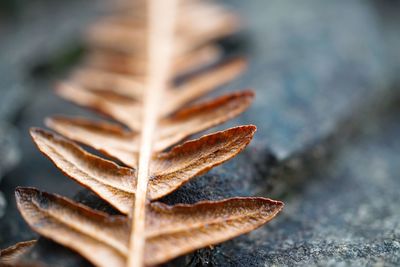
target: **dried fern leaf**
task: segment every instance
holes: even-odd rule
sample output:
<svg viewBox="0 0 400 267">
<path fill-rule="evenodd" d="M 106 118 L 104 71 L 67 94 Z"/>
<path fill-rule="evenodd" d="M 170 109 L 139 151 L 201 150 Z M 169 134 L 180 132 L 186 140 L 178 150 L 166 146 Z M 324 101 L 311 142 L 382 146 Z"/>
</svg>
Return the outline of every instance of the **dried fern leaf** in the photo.
<svg viewBox="0 0 400 267">
<path fill-rule="evenodd" d="M 132 16 L 140 18 L 144 20 L 147 16 L 146 9 L 147 8 L 146 1 L 140 0 L 136 1 L 126 0 L 114 0 L 113 3 L 113 7 L 112 9 L 113 13 L 122 16 L 128 16 L 128 18 L 132 17 Z M 198 8 L 199 5 L 216 5 L 216 1 L 190 0 L 186 0 L 184 1 L 179 1 L 177 4 L 182 11 L 189 12 L 194 9 Z"/>
<path fill-rule="evenodd" d="M 165 153 L 156 154 L 152 160 L 150 167 L 151 179 L 149 183 L 151 188 L 149 194 L 151 199 L 158 199 L 170 193 L 178 188 L 195 176 L 202 174 L 214 167 L 221 164 L 237 155 L 249 144 L 256 130 L 256 126 L 241 126 L 203 136 L 198 139 L 186 142 L 180 145 L 174 147 L 169 151 Z"/>
<path fill-rule="evenodd" d="M 201 97 L 236 78 L 243 72 L 246 67 L 246 61 L 242 58 L 233 58 L 235 59 L 228 60 L 217 66 L 209 69 L 199 74 L 194 76 L 190 79 L 185 80 L 185 82 L 174 88 L 166 92 L 166 96 L 168 100 L 163 111 L 169 114 L 175 111 L 189 103 Z"/>
<path fill-rule="evenodd" d="M 160 121 L 157 139 L 154 145 L 154 151 L 161 151 L 180 141 L 188 136 L 210 128 L 223 123 L 237 116 L 249 107 L 254 96 L 251 91 L 243 91 L 245 92 L 234 93 L 223 96 L 210 101 L 194 105 L 181 110 L 173 116 Z M 88 119 L 78 118 L 70 118 L 57 116 L 46 119 L 46 126 L 71 139 L 92 147 L 110 156 L 118 159 L 127 165 L 136 168 L 137 166 L 136 154 L 139 149 L 139 135 L 134 132 L 129 132 L 114 124 L 103 122 L 96 122 Z"/>
<path fill-rule="evenodd" d="M 143 18 L 133 16 L 129 19 L 122 18 L 122 22 L 117 19 L 107 19 L 98 22 L 87 30 L 86 37 L 89 48 L 110 50 L 134 56 L 137 58 L 145 58 L 147 48 L 146 35 L 148 34 L 147 29 L 143 23 Z M 240 24 L 237 16 L 223 8 L 213 6 L 214 10 L 212 13 L 213 20 L 204 20 L 204 16 L 198 15 L 198 10 L 193 9 L 193 15 L 177 25 L 177 36 L 174 42 L 174 47 L 172 52 L 174 56 L 184 55 L 193 49 L 199 47 L 212 41 L 232 34 L 238 31 Z M 197 22 L 194 16 L 201 16 Z M 176 18 L 180 19 L 180 15 Z M 191 21 L 188 24 L 187 20 Z"/>
<path fill-rule="evenodd" d="M 194 177 L 201 174 L 233 157 L 245 148 L 251 140 L 256 129 L 254 126 L 241 126 L 204 136 L 198 139 L 186 142 L 173 148 L 168 152 L 154 155 L 150 168 L 150 177 L 148 196 L 150 200 L 158 199 L 174 191 Z M 45 155 L 64 173 L 79 183 L 93 191 L 121 212 L 127 214 L 132 209 L 137 179 L 137 175 L 134 169 L 121 167 L 114 163 L 91 154 L 87 152 L 72 142 L 62 137 L 38 128 L 32 128 L 30 132 L 33 139 L 41 152 Z"/>
<path fill-rule="evenodd" d="M 251 91 L 242 91 L 244 92 L 233 93 L 217 98 L 213 100 L 197 104 L 181 109 L 172 115 L 164 119 L 160 120 L 158 128 L 157 139 L 154 145 L 154 148 L 157 152 L 163 150 L 171 145 L 176 143 L 188 136 L 206 130 L 230 120 L 238 116 L 248 108 L 252 102 L 255 94 Z"/>
<path fill-rule="evenodd" d="M 219 243 L 258 228 L 275 217 L 283 207 L 283 203 L 264 198 L 233 198 L 220 201 L 210 201 L 202 202 L 192 205 L 180 205 L 170 206 L 160 203 L 153 203 L 147 207 L 146 215 L 146 243 L 144 261 L 146 265 L 156 265 L 199 248 Z M 17 203 L 22 215 L 31 227 L 42 235 L 66 246 L 80 253 L 97 266 L 125 266 L 128 252 L 129 222 L 128 218 L 123 216 L 111 216 L 104 213 L 92 210 L 83 205 L 75 203 L 62 197 L 42 192 L 32 188 L 18 188 L 16 192 Z"/>
<path fill-rule="evenodd" d="M 127 99 L 115 98 L 109 98 L 102 94 L 95 91 L 85 90 L 74 84 L 64 82 L 57 85 L 57 91 L 58 95 L 80 106 L 87 107 L 112 118 L 124 124 L 130 128 L 136 130 L 140 129 L 141 125 L 141 118 L 142 114 L 141 103 Z"/>
<path fill-rule="evenodd" d="M 143 79 L 145 72 L 146 60 L 121 53 L 104 49 L 91 49 L 85 57 L 83 64 L 87 67 L 101 70 L 114 73 L 128 75 L 137 79 Z M 213 44 L 208 44 L 201 47 L 197 48 L 182 55 L 175 57 L 172 63 L 171 72 L 173 76 L 179 76 L 186 73 L 195 71 L 201 66 L 206 66 L 221 60 L 223 55 L 221 49 Z"/>
<path fill-rule="evenodd" d="M 283 203 L 265 198 L 253 197 L 247 197 L 243 198 L 237 197 L 218 201 L 205 201 L 190 205 L 183 204 L 170 206 L 160 203 L 153 203 L 151 206 L 151 211 L 148 217 L 150 224 L 147 229 L 146 250 L 145 256 L 152 258 L 145 263 L 151 265 L 162 263 L 197 249 L 223 242 L 237 236 L 251 231 L 261 226 L 271 220 L 280 212 L 283 207 Z"/>
<path fill-rule="evenodd" d="M 134 78 L 125 74 L 122 74 L 89 67 L 81 67 L 74 71 L 74 72 L 68 81 L 72 84 L 81 87 L 83 91 L 85 89 L 103 92 L 110 93 L 123 97 L 134 100 L 138 100 L 142 98 L 143 92 L 143 81 L 141 81 L 137 78 Z"/>
<path fill-rule="evenodd" d="M 128 168 L 89 153 L 71 141 L 52 133 L 36 128 L 31 129 L 31 134 L 40 151 L 48 157 L 62 172 L 91 190 L 127 216 L 111 216 L 58 196 L 44 193 L 32 188 L 17 188 L 16 193 L 17 203 L 21 213 L 30 226 L 40 234 L 77 251 L 97 266 L 136 266 L 161 264 L 175 257 L 200 248 L 221 242 L 252 230 L 271 220 L 283 207 L 283 203 L 263 198 L 235 198 L 219 201 L 200 202 L 193 205 L 181 205 L 169 206 L 154 201 L 174 191 L 194 177 L 232 158 L 246 147 L 255 133 L 255 126 L 241 126 L 203 136 L 198 139 L 182 143 L 164 152 L 168 148 L 189 136 L 220 124 L 242 113 L 250 105 L 254 94 L 249 91 L 230 94 L 199 104 L 186 105 L 234 78 L 244 69 L 244 59 L 231 60 L 204 70 L 205 65 L 216 62 L 221 56 L 221 52 L 212 41 L 237 31 L 239 27 L 236 15 L 211 2 L 167 0 L 163 1 L 150 0 L 133 3 L 125 2 L 129 7 L 114 16 L 101 21 L 88 30 L 90 53 L 83 67 L 72 75 L 69 81 L 58 85 L 58 94 L 74 103 L 97 111 L 125 125 L 129 130 L 113 123 L 92 121 L 87 119 L 55 117 L 46 120 L 47 125 L 68 138 L 90 146 L 124 163 Z M 172 87 L 173 77 L 195 70 L 203 70 Z M 179 15 L 174 14 L 177 8 L 182 9 Z"/>
<path fill-rule="evenodd" d="M 34 230 L 44 236 L 70 248 L 74 249 L 97 266 L 124 266 L 126 251 L 126 243 L 123 243 L 129 230 L 125 216 L 108 216 L 107 214 L 90 209 L 84 205 L 78 204 L 64 198 L 41 192 L 32 188 L 16 188 L 16 199 L 18 208 L 25 220 L 30 226 Z"/>
<path fill-rule="evenodd" d="M 116 120 L 124 124 L 133 130 L 140 130 L 142 124 L 141 120 L 142 112 L 142 104 L 136 100 L 118 97 L 111 97 L 98 91 L 87 90 L 75 84 L 64 82 L 57 85 L 57 92 L 61 97 L 78 105 L 92 109 Z M 205 76 L 200 77 L 200 82 L 195 79 L 191 83 L 181 86 L 182 91 L 174 89 L 170 94 L 166 93 L 167 100 L 166 103 L 160 111 L 162 117 L 179 109 L 187 103 L 199 97 L 213 89 L 216 84 L 216 80 L 214 75 L 210 75 L 209 77 Z M 243 95 L 245 105 L 249 102 L 246 98 L 254 97 L 252 93 L 246 91 L 235 95 Z M 223 100 L 226 105 L 238 97 L 221 97 L 229 100 Z M 237 72 L 240 63 L 236 62 L 238 64 L 228 65 L 228 67 L 235 67 L 234 71 Z M 233 78 L 229 69 L 224 78 Z M 222 103 L 221 98 L 218 98 L 213 101 L 216 103 Z M 217 80 L 218 82 L 225 82 L 225 80 Z M 204 106 L 211 106 L 207 102 Z M 221 70 L 226 72 L 226 69 Z"/>
<path fill-rule="evenodd" d="M 185 27 L 188 22 L 201 24 L 205 16 L 210 17 L 221 15 L 221 13 L 225 13 L 230 12 L 228 8 L 215 2 L 210 1 L 186 0 L 177 2 L 181 14 L 176 19 L 177 27 Z M 129 27 L 146 27 L 145 23 L 148 16 L 147 12 L 147 6 L 145 2 L 140 3 L 140 1 L 127 1 L 125 8 L 119 8 L 112 13 L 112 14 L 99 19 L 96 24 L 98 24 L 110 22 Z"/>
<path fill-rule="evenodd" d="M 244 59 L 240 58 L 236 58 L 225 62 L 193 76 L 177 86 L 169 90 L 165 94 L 167 99 L 166 103 L 170 103 L 167 108 L 172 111 L 200 97 L 237 77 L 244 69 L 246 64 Z M 75 71 L 68 81 L 68 85 L 84 90 L 91 90 L 106 93 L 108 97 L 110 94 L 133 100 L 139 100 L 143 97 L 144 83 L 143 78 L 134 77 L 113 72 L 106 71 L 93 68 L 82 67 Z M 68 100 L 71 97 L 66 96 Z"/>
<path fill-rule="evenodd" d="M 41 152 L 45 155 L 64 173 L 79 183 L 90 189 L 122 212 L 128 213 L 132 206 L 134 199 L 134 194 L 136 186 L 136 173 L 133 169 L 121 167 L 114 163 L 91 154 L 85 151 L 75 144 L 62 137 L 37 128 L 32 128 L 30 131 L 31 136 Z"/>
<path fill-rule="evenodd" d="M 72 118 L 63 116 L 54 116 L 46 119 L 45 122 L 46 126 L 68 138 L 91 147 L 106 155 L 119 160 L 128 166 L 136 168 L 137 166 L 137 157 L 139 137 L 137 133 L 135 132 L 128 131 L 116 124 L 103 121 L 96 121 L 80 117 L 76 117 Z"/>
<path fill-rule="evenodd" d="M 28 241 L 20 242 L 14 245 L 0 251 L 0 264 L 1 266 L 6 265 L 10 265 L 11 266 L 15 265 L 19 261 L 20 257 L 30 250 L 34 245 L 36 242 L 36 240 L 32 240 Z"/>
</svg>

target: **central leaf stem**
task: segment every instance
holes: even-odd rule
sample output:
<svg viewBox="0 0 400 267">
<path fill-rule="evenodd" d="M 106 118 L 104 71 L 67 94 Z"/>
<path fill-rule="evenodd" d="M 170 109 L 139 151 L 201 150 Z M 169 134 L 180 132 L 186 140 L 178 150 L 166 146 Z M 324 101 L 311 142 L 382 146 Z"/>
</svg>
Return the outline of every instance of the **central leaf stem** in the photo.
<svg viewBox="0 0 400 267">
<path fill-rule="evenodd" d="M 134 208 L 128 260 L 128 267 L 141 267 L 144 263 L 145 241 L 145 207 L 147 199 L 147 187 L 149 179 L 149 168 L 152 154 L 152 150 L 161 105 L 163 93 L 169 85 L 170 79 L 170 73 L 169 73 L 172 57 L 172 50 L 174 37 L 175 19 L 178 0 L 149 0 L 147 3 L 148 26 L 147 51 L 148 55 L 147 78 L 144 88 L 143 108 L 141 138 L 139 154 L 138 179 Z"/>
</svg>

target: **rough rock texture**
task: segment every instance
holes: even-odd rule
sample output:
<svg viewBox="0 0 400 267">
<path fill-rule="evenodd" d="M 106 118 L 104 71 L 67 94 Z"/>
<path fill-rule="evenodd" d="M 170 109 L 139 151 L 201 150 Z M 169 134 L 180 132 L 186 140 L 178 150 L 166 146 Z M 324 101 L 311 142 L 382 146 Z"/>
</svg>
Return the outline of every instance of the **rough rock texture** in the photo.
<svg viewBox="0 0 400 267">
<path fill-rule="evenodd" d="M 379 4 L 363 1 L 328 1 L 308 0 L 298 4 L 282 0 L 266 1 L 226 1 L 241 12 L 249 28 L 243 33 L 247 40 L 241 44 L 250 55 L 250 69 L 242 78 L 223 89 L 228 91 L 246 87 L 255 87 L 257 95 L 255 104 L 245 115 L 230 124 L 255 123 L 259 128 L 254 141 L 247 150 L 237 158 L 188 184 L 162 201 L 169 203 L 183 202 L 189 203 L 205 199 L 213 199 L 241 195 L 259 195 L 283 200 L 286 204 L 284 212 L 268 225 L 256 231 L 210 249 L 203 249 L 169 263 L 169 266 L 348 266 L 400 266 L 400 196 L 399 163 L 400 143 L 399 138 L 400 92 L 394 70 L 400 67 L 394 54 L 397 37 L 392 33 L 398 26 L 391 1 L 383 1 Z M 53 113 L 86 114 L 85 112 L 61 101 L 50 93 L 51 81 L 45 79 L 29 86 L 36 92 L 16 123 L 22 134 L 21 145 L 23 152 L 21 164 L 3 180 L 2 188 L 9 203 L 4 219 L 0 222 L 0 244 L 4 246 L 34 237 L 15 209 L 13 191 L 16 185 L 27 185 L 71 197 L 75 195 L 79 187 L 63 176 L 43 157 L 36 151 L 27 134 L 28 126 L 41 126 L 43 117 Z M 91 265 L 74 253 L 42 238 L 38 245 L 27 258 L 46 262 L 51 266 L 80 266 Z M 85 191 L 75 198 L 103 210 L 103 205 Z"/>
<path fill-rule="evenodd" d="M 314 148 L 313 156 L 299 154 L 298 158 L 309 157 L 304 168 L 294 164 L 285 164 L 285 171 L 279 170 L 274 178 L 268 175 L 265 179 L 283 179 L 285 195 L 268 194 L 285 200 L 286 205 L 284 213 L 268 226 L 243 237 L 216 247 L 212 252 L 205 251 L 192 261 L 209 262 L 216 266 L 236 266 L 295 265 L 305 266 L 314 265 L 324 266 L 341 264 L 359 266 L 373 265 L 398 266 L 400 261 L 399 201 L 398 189 L 400 185 L 398 178 L 399 167 L 396 155 L 400 152 L 400 142 L 395 138 L 400 132 L 400 125 L 395 121 L 399 114 L 399 100 L 397 97 L 396 110 L 388 109 L 375 118 L 369 118 L 368 123 L 363 123 L 344 140 L 342 135 L 327 142 L 328 146 L 321 146 Z M 255 185 L 251 192 L 259 192 L 259 187 Z M 338 145 L 334 149 L 329 145 Z"/>
<path fill-rule="evenodd" d="M 35 94 L 41 89 L 35 86 L 33 76 L 42 73 L 47 66 L 45 64 L 49 57 L 53 57 L 53 67 L 62 68 L 64 56 L 70 56 L 79 44 L 79 30 L 84 24 L 93 19 L 94 15 L 99 13 L 98 1 L 93 1 L 91 5 L 83 4 L 79 1 L 71 1 L 65 4 L 47 2 L 25 3 L 26 7 L 22 8 L 22 3 L 9 1 L 7 5 L 0 6 L 0 8 L 8 8 L 6 12 L 12 12 L 16 17 L 12 19 L 5 17 L 0 23 L 0 33 L 2 37 L 0 44 L 0 56 L 2 60 L 0 64 L 0 156 L 0 179 L 17 164 L 22 148 L 18 146 L 20 134 L 13 124 L 18 122 L 27 102 L 35 98 Z M 5 203 L 0 190 L 0 218 L 5 207 Z"/>
<path fill-rule="evenodd" d="M 0 123 L 0 159 L 1 157 L 0 166 L 0 182 L 3 175 L 9 171 L 16 165 L 19 160 L 20 156 L 20 152 L 17 148 L 17 139 L 16 137 L 18 133 L 13 126 L 4 123 Z M 0 218 L 2 217 L 5 211 L 6 201 L 1 191 L 0 192 Z"/>
<path fill-rule="evenodd" d="M 248 87 L 257 89 L 257 99 L 246 119 L 255 123 L 260 130 L 256 138 L 267 140 L 269 145 L 280 158 L 284 158 L 333 131 L 338 121 L 352 112 L 352 109 L 388 86 L 390 82 L 388 78 L 391 69 L 388 63 L 385 49 L 374 9 L 368 1 L 329 1 L 309 0 L 295 6 L 289 1 L 252 1 L 252 5 L 241 0 L 233 2 L 244 17 L 244 21 L 248 26 L 247 37 L 249 38 L 248 53 L 250 57 L 250 71 L 241 79 L 229 88 L 237 88 Z"/>
</svg>

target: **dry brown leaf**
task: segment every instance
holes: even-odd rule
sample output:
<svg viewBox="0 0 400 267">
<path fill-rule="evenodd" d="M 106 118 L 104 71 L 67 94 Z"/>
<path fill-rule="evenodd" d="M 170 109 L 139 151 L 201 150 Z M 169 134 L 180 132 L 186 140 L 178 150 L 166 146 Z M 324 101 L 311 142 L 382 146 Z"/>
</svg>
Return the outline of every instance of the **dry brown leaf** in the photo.
<svg viewBox="0 0 400 267">
<path fill-rule="evenodd" d="M 66 82 L 63 82 L 58 84 L 56 91 L 59 96 L 81 106 L 90 108 L 96 111 L 112 118 L 124 124 L 133 130 L 137 130 L 141 128 L 142 105 L 138 102 L 130 99 L 114 98 L 110 98 L 96 91 L 86 90 L 78 85 Z"/>
<path fill-rule="evenodd" d="M 184 28 L 186 23 L 201 23 L 201 21 L 206 16 L 218 16 L 222 12 L 229 12 L 228 8 L 215 2 L 192 0 L 186 0 L 184 1 L 179 1 L 178 5 L 181 14 L 176 19 L 176 24 Z M 131 1 L 121 0 L 125 2 L 123 6 L 117 9 L 114 13 L 98 20 L 99 23 L 106 22 L 110 22 L 133 28 L 138 27 L 146 27 L 145 23 L 148 16 L 147 12 L 147 7 L 144 2 L 136 1 Z"/>
<path fill-rule="evenodd" d="M 121 167 L 114 163 L 91 154 L 85 151 L 78 146 L 62 137 L 40 129 L 34 128 L 30 130 L 31 136 L 41 152 L 45 155 L 64 173 L 79 183 L 90 189 L 114 206 L 127 214 L 132 206 L 136 184 L 136 175 L 135 170 L 128 168 Z"/>
<path fill-rule="evenodd" d="M 229 94 L 210 101 L 197 104 L 181 109 L 173 115 L 164 119 L 159 121 L 157 136 L 157 141 L 154 145 L 154 150 L 161 151 L 173 144 L 178 142 L 186 137 L 221 124 L 239 115 L 249 107 L 254 97 L 254 93 L 251 91 L 244 91 L 242 92 Z"/>
<path fill-rule="evenodd" d="M 165 119 L 160 122 L 158 137 L 154 147 L 155 151 L 161 151 L 191 135 L 223 123 L 228 120 L 233 118 L 243 112 L 250 104 L 254 96 L 250 90 L 238 93 L 233 93 L 204 103 L 191 106 L 182 110 L 171 117 Z M 137 167 L 137 163 L 135 154 L 138 152 L 139 139 L 139 135 L 135 133 L 126 131 L 122 128 L 114 124 L 103 122 L 97 122 L 86 119 L 68 118 L 59 116 L 46 119 L 46 125 L 50 128 L 71 139 L 92 147 L 110 156 L 118 159 L 128 166 Z"/>
<path fill-rule="evenodd" d="M 122 97 L 124 92 L 128 91 L 128 87 L 120 94 L 109 94 L 114 92 L 108 90 L 106 94 L 100 90 L 87 90 L 74 82 L 61 82 L 57 87 L 57 92 L 61 97 L 78 105 L 92 109 L 112 118 L 124 124 L 134 130 L 140 130 L 141 126 L 142 104 L 136 100 Z M 166 103 L 161 111 L 161 115 L 167 115 L 178 110 L 186 104 L 198 98 L 238 75 L 243 70 L 244 64 L 244 60 L 238 59 L 227 63 L 214 70 L 216 72 L 208 72 L 192 79 L 175 89 L 166 92 Z M 138 91 L 133 88 L 131 93 L 137 95 Z"/>
<path fill-rule="evenodd" d="M 39 129 L 32 129 L 31 134 L 40 151 L 50 158 L 59 169 L 79 183 L 92 190 L 117 209 L 128 216 L 111 216 L 58 196 L 44 193 L 32 188 L 20 188 L 16 190 L 18 208 L 29 225 L 40 234 L 77 251 L 97 266 L 129 266 L 156 265 L 193 250 L 218 243 L 250 231 L 271 220 L 283 208 L 283 203 L 263 198 L 235 198 L 219 201 L 200 202 L 193 205 L 181 205 L 169 206 L 154 201 L 174 191 L 194 177 L 232 158 L 246 147 L 255 132 L 255 126 L 242 126 L 211 134 L 176 146 L 166 152 L 161 152 L 191 135 L 213 127 L 237 116 L 249 106 L 253 98 L 253 93 L 249 91 L 231 94 L 188 107 L 184 106 L 237 76 L 244 68 L 244 61 L 240 59 L 205 69 L 205 65 L 217 60 L 222 54 L 211 41 L 239 30 L 237 16 L 212 2 L 166 0 L 162 1 L 151 0 L 145 3 L 135 3 L 115 16 L 99 22 L 89 30 L 90 55 L 86 61 L 86 67 L 74 73 L 69 82 L 62 83 L 57 90 L 61 96 L 79 105 L 93 109 L 127 126 L 130 130 L 113 123 L 92 121 L 87 119 L 54 117 L 45 121 L 49 127 L 69 138 L 95 148 L 101 152 L 119 160 L 131 168 L 123 167 L 87 152 L 74 143 L 58 135 Z M 203 70 L 175 87 L 170 86 L 176 75 L 193 70 Z M 179 14 L 174 14 L 178 8 L 182 9 Z"/>
<path fill-rule="evenodd" d="M 30 250 L 36 242 L 36 240 L 32 240 L 28 241 L 20 242 L 14 245 L 0 251 L 0 265 L 11 265 L 9 266 L 15 265 L 19 261 L 20 257 Z"/>
<path fill-rule="evenodd" d="M 126 244 L 122 242 L 128 238 L 126 234 L 129 230 L 125 216 L 107 216 L 107 214 L 92 210 L 85 206 L 57 196 L 41 192 L 32 188 L 16 188 L 16 199 L 19 210 L 32 229 L 44 236 L 66 246 L 76 250 L 82 255 L 98 266 L 123 266 L 126 252 Z"/>
<path fill-rule="evenodd" d="M 87 42 L 90 48 L 99 49 L 104 49 L 114 51 L 141 58 L 146 55 L 147 47 L 146 39 L 147 31 L 143 26 L 141 18 L 133 18 L 121 22 L 116 19 L 108 19 L 101 21 L 90 27 L 87 33 Z M 177 37 L 174 43 L 173 54 L 177 56 L 185 54 L 196 48 L 208 43 L 214 40 L 231 34 L 238 31 L 240 23 L 236 15 L 224 9 L 214 5 L 210 6 L 214 9 L 213 20 L 204 20 L 201 15 L 197 23 L 192 23 L 196 21 L 193 16 L 187 18 L 191 23 L 183 22 L 177 30 Z M 193 13 L 199 14 L 197 11 Z"/>
<path fill-rule="evenodd" d="M 68 138 L 96 149 L 104 154 L 119 160 L 128 166 L 135 168 L 137 167 L 137 157 L 139 137 L 137 133 L 128 131 L 116 124 L 103 121 L 96 121 L 85 118 L 70 118 L 62 116 L 53 116 L 45 120 L 46 126 Z"/>
<path fill-rule="evenodd" d="M 252 126 L 241 126 L 204 136 L 198 139 L 186 142 L 181 145 L 175 147 L 168 152 L 154 155 L 150 170 L 151 178 L 149 182 L 149 189 L 148 196 L 150 200 L 158 199 L 177 189 L 192 178 L 203 173 L 233 157 L 246 147 L 252 138 L 256 128 Z M 123 213 L 128 214 L 132 208 L 137 179 L 136 172 L 132 169 L 121 167 L 114 163 L 88 153 L 72 142 L 62 137 L 40 129 L 32 128 L 30 132 L 33 139 L 41 152 L 47 156 L 61 171 L 81 184 L 90 189 Z"/>
<path fill-rule="evenodd" d="M 218 201 L 210 201 L 202 202 L 192 205 L 180 205 L 170 206 L 160 203 L 154 203 L 147 207 L 146 234 L 146 243 L 144 259 L 146 265 L 156 265 L 199 248 L 219 243 L 258 228 L 276 216 L 283 207 L 283 203 L 264 198 L 235 198 Z M 42 192 L 32 188 L 17 188 L 16 193 L 18 208 L 25 219 L 31 227 L 42 235 L 66 246 L 80 253 L 97 266 L 125 266 L 128 249 L 129 227 L 129 220 L 123 216 L 113 216 L 94 210 L 61 197 Z"/>
<path fill-rule="evenodd" d="M 113 13 L 121 15 L 123 14 L 127 16 L 140 16 L 144 18 L 147 15 L 145 11 L 146 6 L 146 2 L 144 1 L 140 1 L 120 0 L 114 0 L 113 3 L 112 10 L 113 8 Z M 183 1 L 179 1 L 177 4 L 181 10 L 189 10 L 194 7 L 197 7 L 198 4 L 203 4 L 203 3 L 207 4 L 209 3 L 213 4 L 214 2 L 201 1 L 197 0 L 187 0 Z"/>
<path fill-rule="evenodd" d="M 221 86 L 231 81 L 243 72 L 247 64 L 245 59 L 239 57 L 232 59 L 226 61 L 199 74 L 194 76 L 190 79 L 185 80 L 185 82 L 174 88 L 166 92 L 166 97 L 168 100 L 165 106 L 164 111 L 167 115 L 178 110 L 187 104 L 203 96 Z"/>
<path fill-rule="evenodd" d="M 235 156 L 245 148 L 251 140 L 257 128 L 250 125 L 237 127 L 207 135 L 195 140 L 189 141 L 173 148 L 169 152 L 157 154 L 153 159 L 150 166 L 151 175 L 149 196 L 153 199 L 158 199 L 170 193 L 178 188 L 195 176 L 199 175 L 206 172 L 215 166 L 219 165 Z"/>
<path fill-rule="evenodd" d="M 161 203 L 152 203 L 148 218 L 149 224 L 146 233 L 146 251 L 145 256 L 151 259 L 145 263 L 152 265 L 165 262 L 179 256 L 200 248 L 220 243 L 258 228 L 272 219 L 280 212 L 284 205 L 282 202 L 260 197 L 238 197 L 217 201 L 204 201 L 191 205 L 180 204 L 172 206 L 168 206 Z"/>
<path fill-rule="evenodd" d="M 200 97 L 237 77 L 244 69 L 246 64 L 244 59 L 240 58 L 236 58 L 227 61 L 191 77 L 176 87 L 167 91 L 166 96 L 168 105 L 166 105 L 166 113 L 173 112 L 186 104 Z M 143 78 L 134 77 L 87 67 L 81 68 L 74 72 L 69 81 L 74 87 L 78 87 L 82 90 L 93 90 L 109 94 L 111 93 L 126 99 L 138 100 L 142 99 L 144 83 Z M 73 97 L 70 101 L 75 101 Z M 132 102 L 133 106 L 136 103 Z M 67 99 L 71 98 L 67 96 Z"/>
<path fill-rule="evenodd" d="M 93 68 L 114 73 L 127 75 L 132 78 L 139 79 L 143 79 L 146 65 L 146 60 L 138 58 L 134 56 L 128 56 L 122 53 L 105 49 L 91 49 L 85 58 L 84 65 Z M 172 67 L 171 71 L 174 76 L 179 76 L 183 74 L 197 70 L 201 66 L 206 66 L 215 62 L 216 62 L 222 58 L 222 51 L 213 44 L 210 44 L 193 50 L 180 56 L 177 56 L 172 63 Z"/>
<path fill-rule="evenodd" d="M 82 90 L 85 89 L 115 94 L 126 98 L 134 100 L 138 100 L 142 98 L 143 90 L 143 81 L 139 79 L 139 78 L 117 73 L 89 67 L 82 67 L 76 70 L 75 70 L 69 80 L 73 84 L 82 87 Z"/>
</svg>

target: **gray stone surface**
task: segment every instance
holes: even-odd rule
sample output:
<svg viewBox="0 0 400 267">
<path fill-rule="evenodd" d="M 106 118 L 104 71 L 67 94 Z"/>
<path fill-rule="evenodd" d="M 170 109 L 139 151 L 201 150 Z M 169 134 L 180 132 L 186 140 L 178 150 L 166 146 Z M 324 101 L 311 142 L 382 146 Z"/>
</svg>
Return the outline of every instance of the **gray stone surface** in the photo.
<svg viewBox="0 0 400 267">
<path fill-rule="evenodd" d="M 16 129 L 11 125 L 3 123 L 0 123 L 0 160 L 1 158 L 0 165 L 0 181 L 1 183 L 1 178 L 17 164 L 20 158 L 20 152 L 17 148 L 18 133 Z M 2 217 L 5 211 L 6 201 L 1 191 L 0 192 L 0 218 Z"/>
<path fill-rule="evenodd" d="M 60 2 L 45 1 L 32 3 L 26 2 L 16 18 L 8 20 L 4 19 L 0 23 L 0 33 L 1 37 L 0 46 L 0 133 L 0 183 L 2 177 L 16 165 L 24 148 L 18 145 L 20 135 L 19 130 L 15 126 L 27 102 L 35 98 L 39 88 L 32 84 L 34 81 L 32 76 L 36 68 L 47 61 L 55 54 L 67 52 L 69 45 L 73 47 L 77 45 L 82 26 L 92 20 L 94 16 L 100 12 L 98 1 L 94 1 L 90 4 L 79 1 L 70 1 L 66 4 L 60 5 Z M 1 193 L 0 198 L 0 217 L 2 217 L 6 202 Z"/>
<path fill-rule="evenodd" d="M 275 0 L 271 1 L 258 0 L 250 2 L 240 1 L 225 1 L 234 5 L 242 15 L 247 26 L 246 36 L 249 42 L 248 49 L 250 68 L 243 78 L 230 85 L 229 89 L 254 88 L 257 93 L 256 101 L 245 120 L 255 123 L 260 129 L 256 138 L 269 141 L 269 145 L 280 158 L 285 158 L 325 135 L 330 134 L 341 119 L 351 113 L 353 108 L 362 104 L 365 99 L 374 97 L 375 93 L 389 86 L 392 66 L 385 49 L 375 10 L 369 1 L 330 1 L 310 0 L 304 1 L 300 4 L 295 4 L 290 1 Z"/>
<path fill-rule="evenodd" d="M 393 56 L 395 44 L 393 31 L 398 25 L 395 19 L 389 19 L 390 1 L 378 4 L 367 1 L 330 1 L 306 0 L 299 4 L 284 0 L 264 1 L 226 1 L 241 12 L 248 25 L 242 45 L 250 55 L 250 69 L 242 78 L 222 89 L 228 91 L 252 86 L 258 94 L 254 106 L 240 118 L 230 124 L 255 123 L 259 129 L 251 146 L 237 158 L 188 184 L 162 201 L 169 203 L 191 203 L 199 200 L 252 195 L 265 196 L 282 200 L 286 203 L 284 211 L 272 222 L 256 231 L 210 249 L 203 249 L 169 263 L 170 266 L 400 266 L 399 197 L 400 182 L 398 175 L 400 168 L 398 157 L 400 150 L 399 136 L 400 92 L 394 70 L 399 62 Z M 29 126 L 41 126 L 43 117 L 53 113 L 89 114 L 60 100 L 50 93 L 53 76 L 47 79 L 29 85 L 32 91 L 28 104 L 15 122 L 21 132 L 22 162 L 4 180 L 1 185 L 9 205 L 0 224 L 0 245 L 6 246 L 35 236 L 21 219 L 15 207 L 13 191 L 16 186 L 34 186 L 46 191 L 73 197 L 80 187 L 64 177 L 34 148 L 27 133 Z M 51 266 L 84 266 L 89 264 L 74 253 L 42 238 L 40 242 L 27 258 L 46 262 Z M 106 207 L 84 191 L 76 198 L 101 210 Z"/>
<path fill-rule="evenodd" d="M 400 70 L 400 56 L 398 52 L 398 48 L 400 45 L 400 36 L 398 33 L 398 26 L 400 22 L 400 18 L 398 15 L 400 8 L 400 2 L 393 0 L 384 0 L 382 1 L 373 1 L 377 12 L 379 15 L 378 21 L 381 27 L 381 31 L 383 35 L 382 43 L 385 45 L 388 52 L 388 59 L 391 65 L 393 66 L 390 71 L 392 76 L 397 80 L 399 79 L 398 74 Z"/>
<path fill-rule="evenodd" d="M 395 107 L 385 107 L 382 112 L 371 116 L 352 130 L 348 128 L 341 130 L 340 134 L 321 146 L 317 146 L 304 154 L 294 157 L 300 162 L 308 157 L 308 161 L 302 164 L 284 163 L 284 171 L 278 166 L 276 175 L 266 176 L 266 180 L 280 179 L 284 186 L 285 191 L 277 194 L 266 189 L 264 194 L 283 199 L 286 204 L 283 214 L 269 225 L 237 240 L 225 243 L 217 247 L 212 252 L 206 251 L 195 258 L 197 262 L 204 258 L 214 266 L 263 266 L 268 265 L 287 266 L 396 266 L 400 265 L 399 197 L 398 190 L 400 183 L 398 176 L 400 167 L 397 155 L 400 151 L 400 143 L 396 137 L 400 132 L 400 126 L 397 121 L 399 114 L 399 99 L 397 97 Z M 250 191 L 260 194 L 259 189 L 263 184 L 257 183 Z"/>
<path fill-rule="evenodd" d="M 4 123 L 0 123 L 0 156 L 1 160 L 0 165 L 0 177 L 13 168 L 18 161 L 20 157 L 19 151 L 15 148 L 17 147 L 18 133 L 12 125 Z"/>
</svg>

